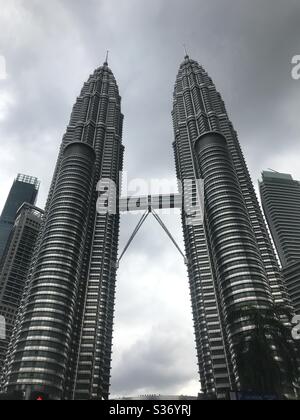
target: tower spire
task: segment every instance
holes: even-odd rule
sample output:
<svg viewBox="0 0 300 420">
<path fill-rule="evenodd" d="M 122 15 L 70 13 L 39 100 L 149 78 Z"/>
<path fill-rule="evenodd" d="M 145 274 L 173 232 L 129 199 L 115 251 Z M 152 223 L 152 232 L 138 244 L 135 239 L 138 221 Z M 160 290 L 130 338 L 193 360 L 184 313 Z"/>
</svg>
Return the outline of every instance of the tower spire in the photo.
<svg viewBox="0 0 300 420">
<path fill-rule="evenodd" d="M 189 56 L 186 44 L 184 42 L 183 46 L 185 54 L 185 58 L 188 59 L 189 57 Z"/>
<path fill-rule="evenodd" d="M 104 64 L 107 65 L 108 65 L 109 53 L 111 51 L 107 50 L 106 54 L 106 58 Z"/>
</svg>

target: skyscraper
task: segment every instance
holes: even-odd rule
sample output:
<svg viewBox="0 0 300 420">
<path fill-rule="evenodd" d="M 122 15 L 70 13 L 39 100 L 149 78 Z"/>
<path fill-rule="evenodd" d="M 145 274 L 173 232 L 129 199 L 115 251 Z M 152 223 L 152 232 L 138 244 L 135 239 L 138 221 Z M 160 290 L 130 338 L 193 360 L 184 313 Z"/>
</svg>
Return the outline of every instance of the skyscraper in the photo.
<svg viewBox="0 0 300 420">
<path fill-rule="evenodd" d="M 40 230 L 42 219 L 43 211 L 29 204 L 24 203 L 17 213 L 15 222 L 10 236 L 10 240 L 2 261 L 2 269 L 0 275 L 0 316 L 4 317 L 6 321 L 6 336 L 5 340 L 0 340 L 0 376 L 11 336 L 19 308 L 31 262 L 38 235 Z"/>
<path fill-rule="evenodd" d="M 96 188 L 99 179 L 114 180 L 119 195 L 120 172 L 123 162 L 121 99 L 115 79 L 106 62 L 89 78 L 76 102 L 67 131 L 63 139 L 38 242 L 5 366 L 5 385 L 8 392 L 24 390 L 28 398 L 34 392 L 44 392 L 54 399 L 73 399 L 108 398 L 109 392 L 113 320 L 119 229 L 119 210 L 114 214 L 98 214 L 96 210 L 98 195 Z M 180 180 L 193 182 L 192 195 L 185 204 L 182 216 L 193 310 L 199 367 L 203 392 L 223 399 L 229 390 L 236 390 L 241 384 L 234 343 L 235 338 L 254 327 L 246 320 L 230 321 L 230 314 L 242 306 L 254 305 L 259 308 L 270 308 L 273 303 L 286 303 L 288 299 L 283 284 L 276 258 L 237 136 L 229 119 L 222 99 L 208 75 L 198 63 L 186 56 L 180 68 L 175 86 L 173 115 L 175 139 L 174 144 L 177 173 Z M 203 205 L 196 182 L 199 178 L 203 179 L 205 187 L 204 218 L 197 216 L 193 224 L 185 212 L 192 203 L 201 214 Z M 127 196 L 120 202 L 129 204 Z M 148 210 L 152 207 L 148 196 Z"/>
<path fill-rule="evenodd" d="M 12 186 L 8 197 L 0 218 L 0 261 L 2 257 L 9 238 L 10 233 L 13 227 L 17 211 L 21 206 L 25 202 L 33 205 L 35 204 L 39 188 L 39 182 L 37 178 L 19 174 L 15 180 Z"/>
<path fill-rule="evenodd" d="M 99 215 L 96 211 L 97 194 L 96 189 L 98 181 L 103 178 L 113 180 L 119 186 L 119 175 L 123 162 L 121 98 L 113 75 L 106 61 L 103 66 L 97 69 L 84 85 L 73 109 L 69 125 L 63 139 L 49 195 L 41 234 L 22 305 L 22 309 L 6 363 L 6 389 L 11 390 L 25 390 L 27 397 L 30 393 L 43 391 L 53 399 L 67 398 L 72 399 L 108 398 L 109 393 L 116 268 L 119 230 L 119 215 Z"/>
<path fill-rule="evenodd" d="M 300 182 L 293 180 L 292 175 L 275 172 L 265 171 L 262 174 L 262 180 L 259 184 L 263 207 L 281 262 L 283 267 L 300 259 Z"/>
<path fill-rule="evenodd" d="M 226 111 L 224 103 L 213 82 L 204 69 L 195 61 L 186 56 L 179 70 L 175 87 L 173 116 L 175 140 L 174 145 L 177 172 L 179 180 L 203 178 L 205 182 L 205 225 L 189 225 L 183 211 L 183 225 L 187 256 L 199 366 L 203 391 L 222 397 L 230 389 L 236 389 L 239 383 L 239 377 L 232 345 L 232 340 L 242 326 L 229 326 L 228 317 L 230 312 L 242 305 L 254 305 L 258 307 L 267 307 L 273 303 L 284 303 L 287 299 L 275 255 L 255 192 L 236 133 Z"/>
<path fill-rule="evenodd" d="M 259 184 L 263 208 L 279 255 L 283 270 L 284 277 L 293 305 L 298 313 L 300 313 L 300 182 L 293 179 L 291 175 L 276 172 L 264 171 L 262 174 L 262 180 Z"/>
</svg>

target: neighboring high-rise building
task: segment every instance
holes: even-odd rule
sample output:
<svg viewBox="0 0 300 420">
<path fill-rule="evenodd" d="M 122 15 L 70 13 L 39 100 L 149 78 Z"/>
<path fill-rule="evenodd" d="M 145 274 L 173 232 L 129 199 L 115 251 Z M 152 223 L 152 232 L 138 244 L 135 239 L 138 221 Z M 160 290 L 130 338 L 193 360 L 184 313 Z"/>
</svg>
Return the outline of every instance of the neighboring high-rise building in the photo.
<svg viewBox="0 0 300 420">
<path fill-rule="evenodd" d="M 68 398 L 72 399 L 109 398 L 112 336 L 119 228 L 119 215 L 101 215 L 96 212 L 98 194 L 96 189 L 99 179 L 111 179 L 119 186 L 119 174 L 122 169 L 124 149 L 122 142 L 123 116 L 121 112 L 121 101 L 116 80 L 106 62 L 91 75 L 82 90 L 73 109 L 70 122 L 63 140 L 47 203 L 42 230 L 22 305 L 22 311 L 18 320 L 19 327 L 15 330 L 6 364 L 6 374 L 5 381 L 7 390 L 24 390 L 27 396 L 33 392 L 44 392 L 54 399 Z"/>
<path fill-rule="evenodd" d="M 262 174 L 262 181 L 259 183 L 263 208 L 283 267 L 300 259 L 300 182 L 293 180 L 292 175 L 275 172 L 265 171 Z"/>
<path fill-rule="evenodd" d="M 34 251 L 38 235 L 41 227 L 43 211 L 29 204 L 25 203 L 21 207 L 17 213 L 15 222 L 12 230 L 10 234 L 9 244 L 6 249 L 2 262 L 2 269 L 0 275 L 0 316 L 3 316 L 6 322 L 6 336 L 4 340 L 0 340 L 0 373 L 1 373 L 6 354 L 20 304 Z"/>
<path fill-rule="evenodd" d="M 0 261 L 3 255 L 11 232 L 15 221 L 17 211 L 21 206 L 24 202 L 35 205 L 40 183 L 37 178 L 19 174 L 15 180 L 12 186 L 8 197 L 0 218 Z"/>
<path fill-rule="evenodd" d="M 258 307 L 265 307 L 274 303 L 284 303 L 287 299 L 276 258 L 258 201 L 236 133 L 226 111 L 224 103 L 213 82 L 204 69 L 195 61 L 186 56 L 180 68 L 175 86 L 173 115 L 175 139 L 174 145 L 177 173 L 180 180 L 205 178 L 205 226 L 188 223 L 183 213 L 183 225 L 188 264 L 199 366 L 203 392 L 216 395 L 220 398 L 230 389 L 236 389 L 239 382 L 239 378 L 232 343 L 235 334 L 239 332 L 234 326 L 228 324 L 228 314 L 242 305 L 254 305 Z M 197 153 L 194 152 L 197 142 Z"/>
<path fill-rule="evenodd" d="M 292 175 L 275 172 L 265 171 L 262 174 L 262 180 L 259 184 L 263 208 L 276 246 L 283 270 L 283 275 L 294 307 L 297 313 L 300 313 L 300 182 L 293 179 Z"/>
</svg>

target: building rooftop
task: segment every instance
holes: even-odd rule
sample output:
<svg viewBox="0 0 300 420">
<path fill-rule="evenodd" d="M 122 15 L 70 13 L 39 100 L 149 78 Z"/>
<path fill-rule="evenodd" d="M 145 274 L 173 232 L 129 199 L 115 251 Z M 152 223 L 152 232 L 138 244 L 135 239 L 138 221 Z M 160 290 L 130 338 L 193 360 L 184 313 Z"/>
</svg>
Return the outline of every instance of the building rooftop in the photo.
<svg viewBox="0 0 300 420">
<path fill-rule="evenodd" d="M 17 181 L 24 183 L 30 184 L 35 186 L 36 190 L 38 190 L 40 185 L 40 180 L 39 182 L 38 178 L 31 176 L 22 174 L 18 174 L 16 180 Z"/>
<path fill-rule="evenodd" d="M 268 171 L 264 171 L 263 170 L 262 175 L 263 180 L 270 179 L 286 180 L 293 181 L 293 179 L 292 175 L 283 173 Z"/>
</svg>

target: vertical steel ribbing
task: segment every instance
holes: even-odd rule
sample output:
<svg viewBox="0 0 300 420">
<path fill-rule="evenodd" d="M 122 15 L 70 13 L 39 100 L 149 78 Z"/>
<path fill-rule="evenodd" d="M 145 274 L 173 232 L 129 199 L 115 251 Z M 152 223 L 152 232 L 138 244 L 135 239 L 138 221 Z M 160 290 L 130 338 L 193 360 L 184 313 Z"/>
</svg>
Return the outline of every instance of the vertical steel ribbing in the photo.
<svg viewBox="0 0 300 420">
<path fill-rule="evenodd" d="M 33 389 L 40 386 L 54 398 L 59 399 L 62 395 L 67 363 L 69 355 L 75 306 L 79 284 L 81 266 L 85 242 L 85 228 L 87 224 L 87 206 L 91 199 L 92 189 L 91 181 L 94 169 L 95 153 L 91 147 L 83 143 L 71 143 L 64 151 L 53 197 L 48 213 L 47 221 L 44 227 L 42 242 L 32 275 L 29 296 L 23 314 L 21 330 L 16 347 L 14 359 L 9 376 L 9 388 L 26 386 L 27 393 L 29 386 Z"/>
</svg>

